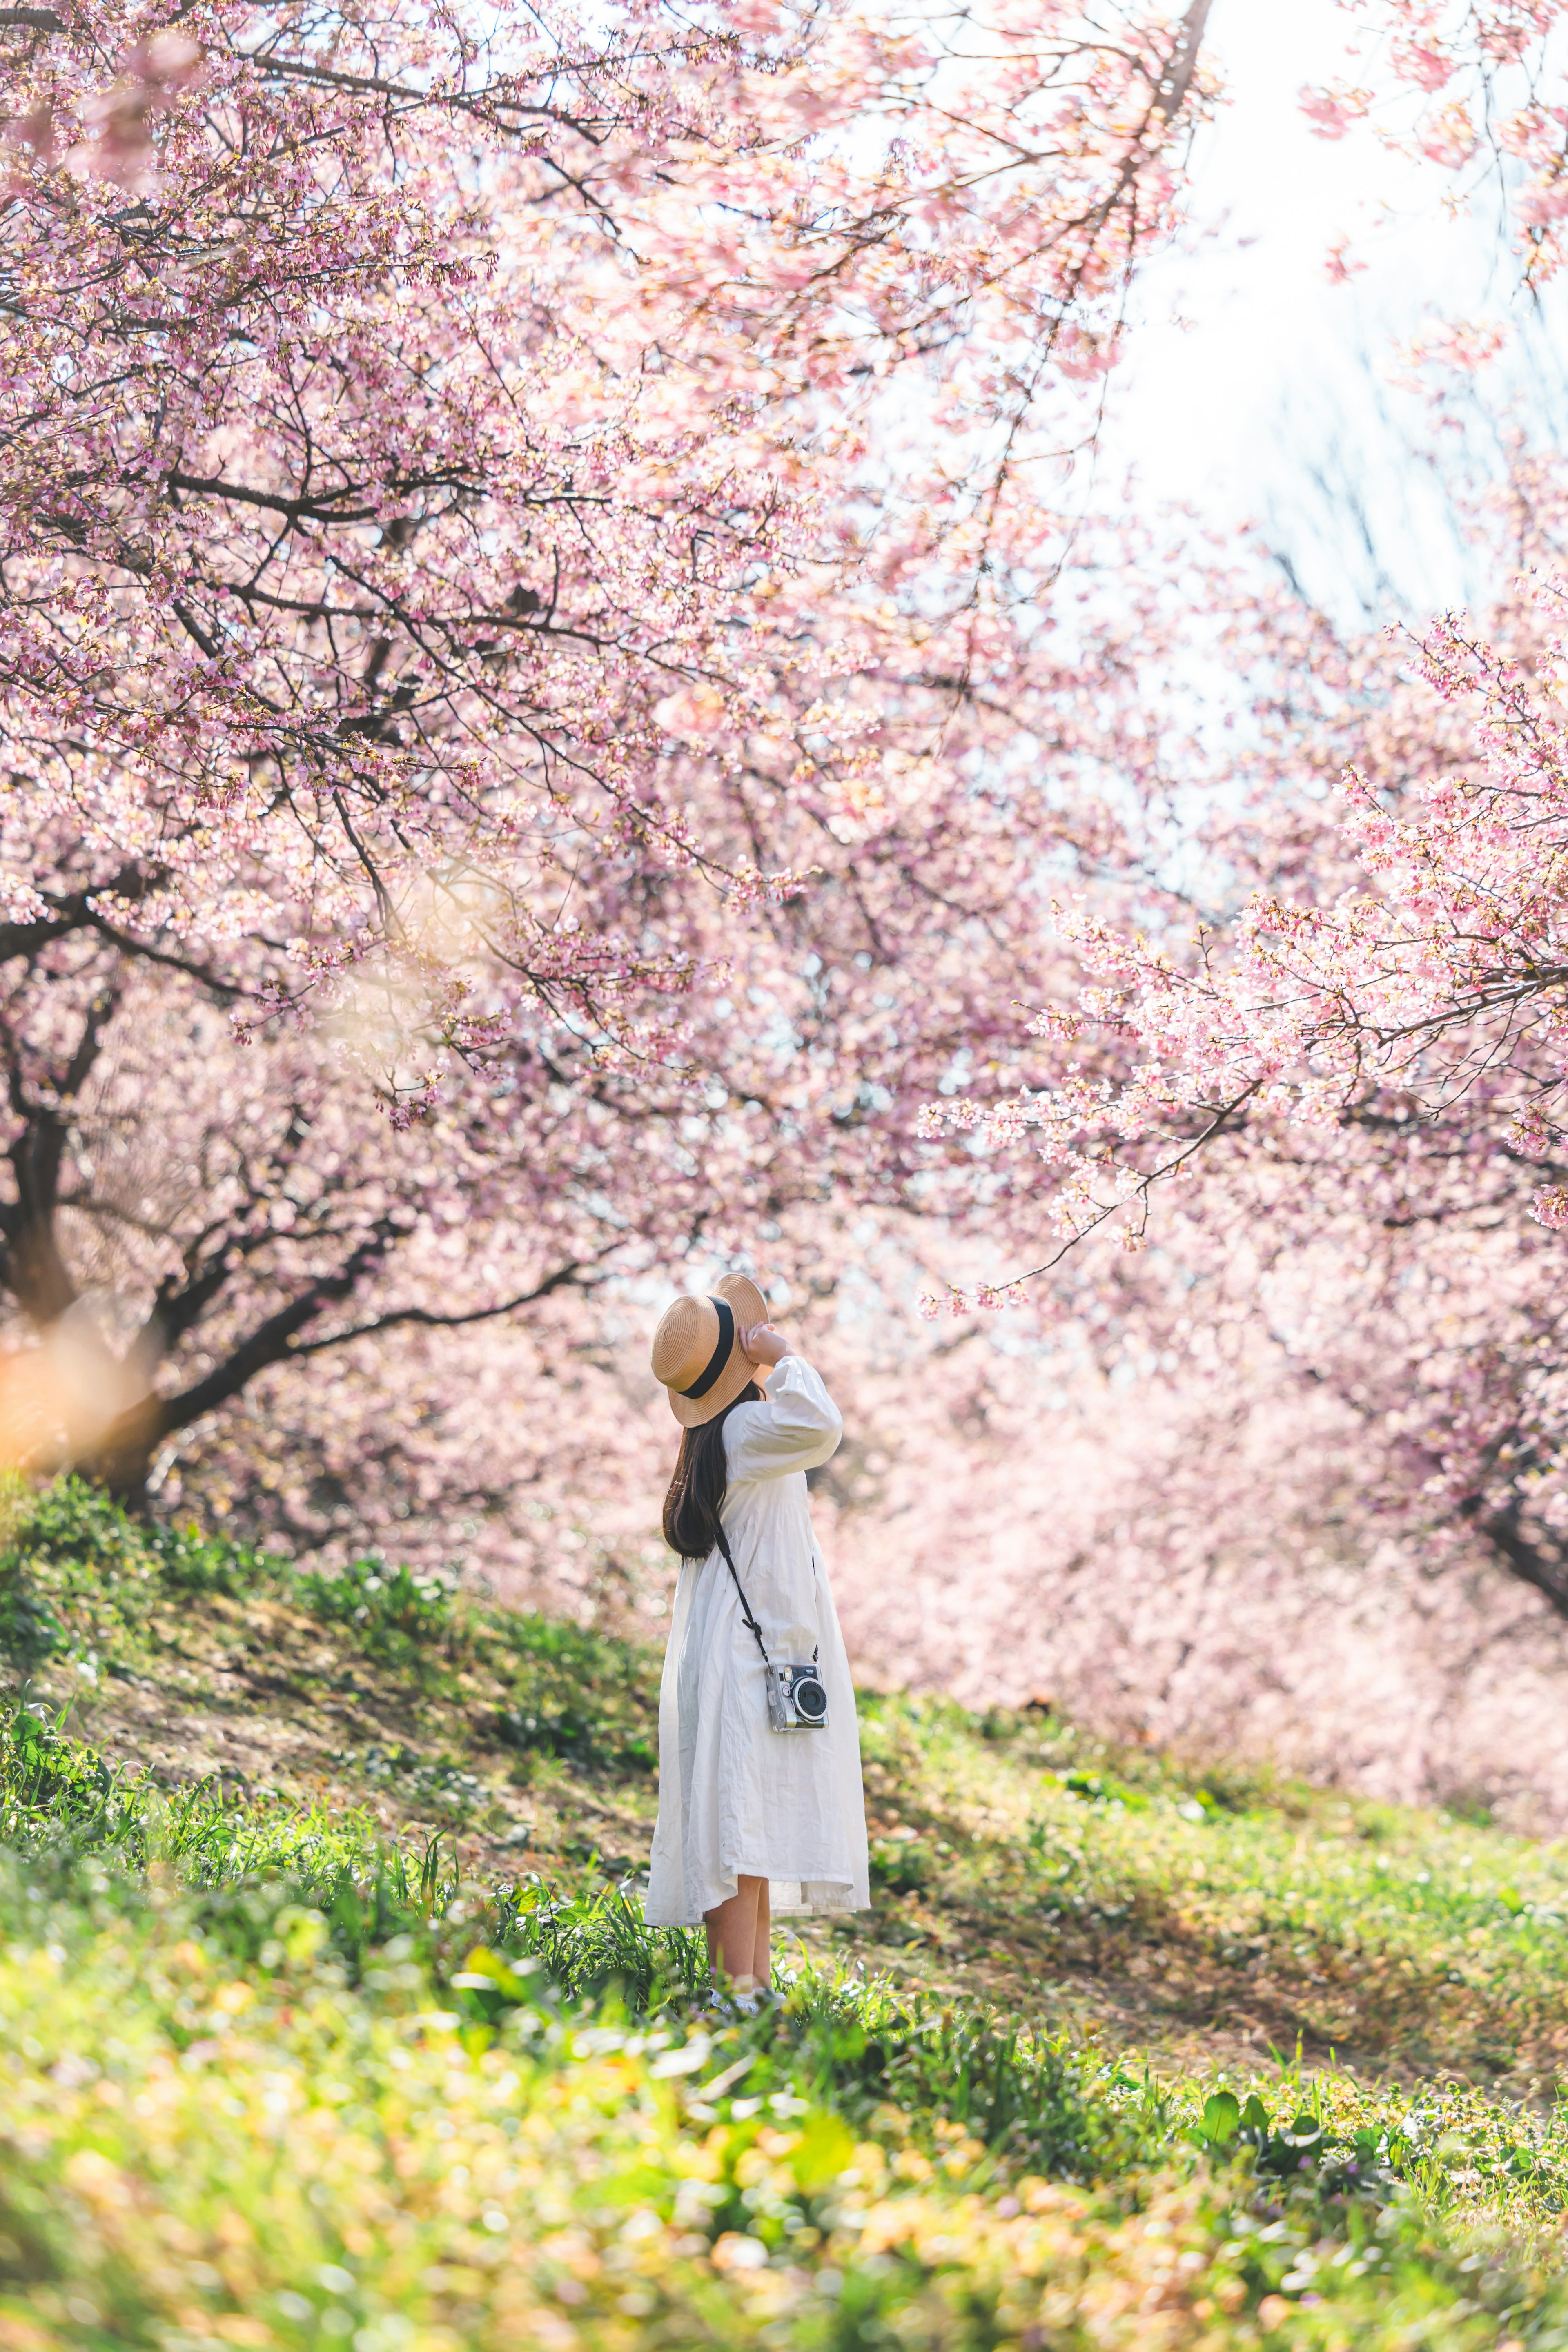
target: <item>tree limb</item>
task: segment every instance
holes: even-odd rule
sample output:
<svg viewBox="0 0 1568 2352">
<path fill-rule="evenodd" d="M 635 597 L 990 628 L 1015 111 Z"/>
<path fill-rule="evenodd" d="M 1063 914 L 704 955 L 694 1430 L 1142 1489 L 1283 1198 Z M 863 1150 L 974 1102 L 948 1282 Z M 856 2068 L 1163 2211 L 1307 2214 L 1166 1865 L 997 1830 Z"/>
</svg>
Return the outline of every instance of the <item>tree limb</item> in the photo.
<svg viewBox="0 0 1568 2352">
<path fill-rule="evenodd" d="M 584 1261 L 573 1260 L 561 1266 L 533 1289 L 495 1305 L 460 1314 L 441 1314 L 419 1307 L 400 1308 L 355 1327 L 289 1347 L 289 1360 L 294 1360 L 360 1338 L 377 1335 L 395 1327 L 412 1324 L 423 1328 L 465 1328 L 510 1314 L 544 1297 L 574 1280 L 583 1270 Z"/>
</svg>

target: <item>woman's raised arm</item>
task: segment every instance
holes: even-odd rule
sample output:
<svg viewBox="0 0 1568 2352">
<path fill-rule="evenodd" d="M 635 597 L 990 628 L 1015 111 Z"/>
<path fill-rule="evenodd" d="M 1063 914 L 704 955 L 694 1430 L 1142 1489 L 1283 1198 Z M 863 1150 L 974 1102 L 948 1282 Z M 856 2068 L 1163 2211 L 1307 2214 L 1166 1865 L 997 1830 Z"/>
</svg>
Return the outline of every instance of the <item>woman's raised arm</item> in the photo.
<svg viewBox="0 0 1568 2352">
<path fill-rule="evenodd" d="M 819 1466 L 833 1455 L 842 1437 L 843 1420 L 817 1372 L 798 1355 L 784 1355 L 768 1374 L 765 1401 L 737 1409 L 726 1425 L 725 1436 L 730 1476 L 735 1480 L 763 1478 Z"/>
</svg>

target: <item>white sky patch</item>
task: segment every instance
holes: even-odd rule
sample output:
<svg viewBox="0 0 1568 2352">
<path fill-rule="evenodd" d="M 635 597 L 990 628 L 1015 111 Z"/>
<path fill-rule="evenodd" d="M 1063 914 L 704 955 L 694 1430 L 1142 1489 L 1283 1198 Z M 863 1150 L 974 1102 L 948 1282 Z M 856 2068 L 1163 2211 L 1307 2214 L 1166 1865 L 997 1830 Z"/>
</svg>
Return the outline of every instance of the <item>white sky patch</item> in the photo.
<svg viewBox="0 0 1568 2352">
<path fill-rule="evenodd" d="M 1421 429 L 1421 404 L 1389 388 L 1398 349 L 1445 319 L 1506 315 L 1528 307 L 1500 228 L 1499 192 L 1484 188 L 1468 216 L 1445 208 L 1446 175 L 1398 155 L 1370 124 L 1334 142 L 1315 137 L 1298 103 L 1302 85 L 1373 78 L 1351 51 L 1357 23 L 1330 0 L 1218 0 L 1211 22 L 1212 50 L 1226 78 L 1229 100 L 1196 147 L 1192 232 L 1144 275 L 1131 352 L 1114 386 L 1101 479 L 1131 467 L 1139 490 L 1153 503 L 1182 502 L 1222 532 L 1256 520 L 1291 542 L 1310 589 L 1333 605 L 1392 602 L 1431 610 L 1475 592 L 1443 515 L 1442 484 L 1414 460 L 1407 441 Z M 1378 565 L 1370 565 L 1348 505 L 1334 520 L 1335 484 L 1342 468 L 1357 481 L 1378 545 Z M 1347 284 L 1331 283 L 1325 263 L 1331 244 L 1346 235 L 1361 268 Z M 1562 348 L 1561 304 L 1551 304 L 1541 330 Z M 1314 466 L 1331 477 L 1327 490 L 1310 479 Z"/>
</svg>

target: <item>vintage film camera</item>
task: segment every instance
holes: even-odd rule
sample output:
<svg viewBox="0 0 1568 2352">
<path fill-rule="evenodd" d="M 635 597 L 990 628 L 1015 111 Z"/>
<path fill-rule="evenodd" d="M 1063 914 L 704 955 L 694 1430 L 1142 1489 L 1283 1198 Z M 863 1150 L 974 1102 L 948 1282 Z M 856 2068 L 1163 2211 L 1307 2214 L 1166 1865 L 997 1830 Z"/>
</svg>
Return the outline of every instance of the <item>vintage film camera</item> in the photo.
<svg viewBox="0 0 1568 2352">
<path fill-rule="evenodd" d="M 815 1655 L 811 1664 L 774 1664 L 768 1655 L 761 1628 L 752 1612 L 721 1525 L 716 1530 L 717 1547 L 725 1559 L 741 1604 L 743 1621 L 757 1643 L 764 1666 L 767 1709 L 771 1728 L 782 1732 L 798 1728 L 824 1728 L 827 1723 L 827 1696 Z"/>
<path fill-rule="evenodd" d="M 827 1695 L 816 1662 L 806 1664 L 790 1664 L 767 1665 L 767 1694 L 770 1725 L 775 1730 L 826 1727 L 827 1721 Z"/>
</svg>

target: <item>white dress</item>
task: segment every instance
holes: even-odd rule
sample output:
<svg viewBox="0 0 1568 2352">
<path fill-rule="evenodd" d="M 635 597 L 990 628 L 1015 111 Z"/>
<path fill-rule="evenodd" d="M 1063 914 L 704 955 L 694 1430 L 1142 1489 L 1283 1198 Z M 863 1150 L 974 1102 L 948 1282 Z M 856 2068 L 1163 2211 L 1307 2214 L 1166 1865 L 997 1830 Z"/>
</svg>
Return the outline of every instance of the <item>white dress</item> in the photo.
<svg viewBox="0 0 1568 2352">
<path fill-rule="evenodd" d="M 812 1534 L 805 1472 L 829 1460 L 842 1437 L 842 1420 L 816 1371 L 792 1355 L 770 1373 L 766 1401 L 735 1406 L 723 1426 L 728 1486 L 721 1520 L 738 1573 L 773 1663 L 805 1663 L 816 1654 L 828 1700 L 826 1728 L 773 1731 L 768 1719 L 763 1663 L 721 1553 L 681 1564 L 661 1686 L 659 1805 L 644 1916 L 651 1926 L 690 1926 L 735 1893 L 741 1874 L 767 1877 L 773 1915 L 869 1907 L 867 1843 L 854 1690 L 827 1575 Z"/>
</svg>

